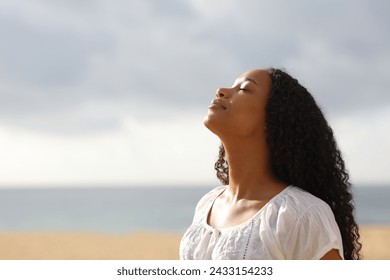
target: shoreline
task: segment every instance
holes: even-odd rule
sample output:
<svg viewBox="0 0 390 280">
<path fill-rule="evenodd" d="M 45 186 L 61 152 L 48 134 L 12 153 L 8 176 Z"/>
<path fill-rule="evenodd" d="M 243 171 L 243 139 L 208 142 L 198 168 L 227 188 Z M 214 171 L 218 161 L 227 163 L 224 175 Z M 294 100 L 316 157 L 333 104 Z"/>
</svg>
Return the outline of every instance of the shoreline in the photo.
<svg viewBox="0 0 390 280">
<path fill-rule="evenodd" d="M 179 259 L 179 246 L 182 233 L 139 232 L 135 233 L 122 234 L 87 233 L 67 232 L 0 232 L 0 260 L 123 260 L 175 260 Z M 390 259 L 390 225 L 368 225 L 366 226 L 360 226 L 361 242 L 363 244 L 362 255 L 363 259 L 370 260 Z"/>
</svg>

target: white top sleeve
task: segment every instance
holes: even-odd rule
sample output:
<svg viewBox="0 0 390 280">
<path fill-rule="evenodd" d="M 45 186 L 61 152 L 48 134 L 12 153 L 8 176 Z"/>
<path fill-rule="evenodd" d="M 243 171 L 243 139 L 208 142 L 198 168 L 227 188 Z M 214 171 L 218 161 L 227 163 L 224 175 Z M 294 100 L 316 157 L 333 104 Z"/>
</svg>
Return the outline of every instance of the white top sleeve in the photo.
<svg viewBox="0 0 390 280">
<path fill-rule="evenodd" d="M 342 247 L 338 225 L 335 220 L 333 213 L 328 205 L 324 203 L 320 204 L 314 204 L 309 208 L 299 217 L 291 218 L 293 217 L 285 217 L 288 219 L 279 219 L 280 223 L 286 223 L 280 226 L 289 229 L 285 235 L 279 235 L 281 247 L 283 248 L 286 259 L 301 259 L 309 260 L 307 259 L 317 260 L 324 256 L 328 252 L 333 249 L 338 249 L 339 251 Z M 287 225 L 291 220 L 295 221 L 291 226 Z M 340 257 L 343 258 L 343 251 L 339 252 Z"/>
</svg>

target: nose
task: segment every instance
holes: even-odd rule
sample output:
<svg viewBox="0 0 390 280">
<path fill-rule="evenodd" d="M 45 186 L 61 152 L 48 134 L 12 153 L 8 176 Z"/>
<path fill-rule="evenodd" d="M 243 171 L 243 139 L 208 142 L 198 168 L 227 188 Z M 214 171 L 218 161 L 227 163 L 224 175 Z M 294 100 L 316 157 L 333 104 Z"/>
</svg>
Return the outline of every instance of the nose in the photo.
<svg viewBox="0 0 390 280">
<path fill-rule="evenodd" d="M 218 88 L 220 89 L 217 89 L 216 93 L 216 97 L 219 98 L 224 98 L 228 97 L 228 93 L 227 89 L 223 88 Z"/>
</svg>

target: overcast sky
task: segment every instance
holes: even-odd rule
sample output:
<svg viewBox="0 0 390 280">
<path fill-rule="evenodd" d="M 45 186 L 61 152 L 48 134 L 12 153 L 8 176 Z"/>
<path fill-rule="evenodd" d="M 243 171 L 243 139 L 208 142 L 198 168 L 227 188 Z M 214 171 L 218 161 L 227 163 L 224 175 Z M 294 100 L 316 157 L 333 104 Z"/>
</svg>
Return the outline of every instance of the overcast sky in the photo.
<svg viewBox="0 0 390 280">
<path fill-rule="evenodd" d="M 285 69 L 307 87 L 322 107 L 333 128 L 351 174 L 352 181 L 358 185 L 390 184 L 390 105 L 389 82 L 390 64 L 389 1 L 326 1 L 174 0 L 155 1 L 61 0 L 0 1 L 0 186 L 117 185 L 216 185 L 213 166 L 220 142 L 201 123 L 217 87 L 230 86 L 241 73 L 254 68 L 274 66 Z"/>
</svg>

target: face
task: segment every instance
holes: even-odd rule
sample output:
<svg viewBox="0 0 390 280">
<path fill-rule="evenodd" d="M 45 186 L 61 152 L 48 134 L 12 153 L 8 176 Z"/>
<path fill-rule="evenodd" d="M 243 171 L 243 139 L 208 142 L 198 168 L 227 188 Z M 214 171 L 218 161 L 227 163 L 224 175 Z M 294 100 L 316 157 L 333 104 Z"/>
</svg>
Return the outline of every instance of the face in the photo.
<svg viewBox="0 0 390 280">
<path fill-rule="evenodd" d="M 265 121 L 265 108 L 269 95 L 271 84 L 271 79 L 267 70 L 253 70 L 244 73 L 238 77 L 230 88 L 221 88 L 217 90 L 216 97 L 212 102 L 208 109 L 208 113 L 204 120 L 204 125 L 217 135 L 221 137 L 237 136 L 246 137 L 264 135 Z"/>
</svg>

